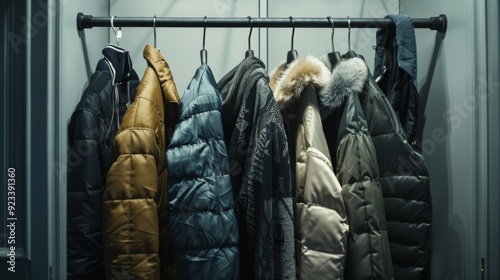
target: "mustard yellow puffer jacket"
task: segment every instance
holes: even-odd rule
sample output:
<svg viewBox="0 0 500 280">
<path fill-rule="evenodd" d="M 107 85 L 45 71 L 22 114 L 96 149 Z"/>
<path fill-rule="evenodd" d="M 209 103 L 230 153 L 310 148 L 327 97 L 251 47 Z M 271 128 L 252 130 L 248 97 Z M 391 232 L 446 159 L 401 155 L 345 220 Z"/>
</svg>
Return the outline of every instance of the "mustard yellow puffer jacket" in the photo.
<svg viewBox="0 0 500 280">
<path fill-rule="evenodd" d="M 178 106 L 180 99 L 169 66 L 157 49 L 149 45 L 144 48 L 143 55 L 148 65 L 137 91 L 136 97 L 124 117 L 111 149 L 113 163 L 108 173 L 103 198 L 103 226 L 105 253 L 104 260 L 107 279 L 126 279 L 122 277 L 133 277 L 140 279 L 173 279 L 175 272 L 167 237 L 168 216 L 166 184 L 167 175 L 166 164 L 166 148 L 169 143 L 178 118 Z"/>
</svg>

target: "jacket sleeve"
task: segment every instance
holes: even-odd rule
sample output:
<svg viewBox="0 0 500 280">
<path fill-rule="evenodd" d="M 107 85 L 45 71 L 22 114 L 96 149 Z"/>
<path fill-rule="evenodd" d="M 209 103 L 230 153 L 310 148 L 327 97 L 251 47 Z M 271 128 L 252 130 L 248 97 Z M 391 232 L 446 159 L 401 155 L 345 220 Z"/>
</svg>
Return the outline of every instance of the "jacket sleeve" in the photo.
<svg viewBox="0 0 500 280">
<path fill-rule="evenodd" d="M 264 131 L 259 129 L 255 135 L 257 139 L 255 150 L 256 154 L 260 152 L 263 158 L 263 164 L 257 158 L 253 166 L 257 172 L 262 168 L 262 185 L 255 189 L 262 191 L 263 195 L 262 207 L 264 212 L 272 212 L 272 227 L 271 236 L 263 236 L 261 243 L 272 249 L 273 275 L 274 279 L 294 279 L 296 276 L 295 253 L 294 230 L 294 210 L 295 206 L 293 200 L 291 169 L 291 164 L 288 149 L 288 143 L 282 117 L 277 104 L 268 85 L 261 85 L 265 81 L 261 79 L 257 85 L 260 90 L 260 94 L 265 93 L 269 98 L 261 108 L 264 113 L 260 117 L 260 127 L 266 126 Z M 267 195 L 269 189 L 272 189 L 271 199 L 269 204 Z M 258 177 L 254 182 L 258 185 L 260 181 Z M 259 221 L 264 225 L 265 221 Z M 259 262 L 258 257 L 255 261 Z"/>
<path fill-rule="evenodd" d="M 382 193 L 378 180 L 379 173 L 374 145 L 370 137 L 361 131 L 347 135 L 341 140 L 338 150 L 338 178 L 342 186 L 342 194 L 346 207 L 350 230 L 348 240 L 345 279 L 393 279 L 392 264 L 388 240 Z"/>
<path fill-rule="evenodd" d="M 106 149 L 100 145 L 100 121 L 94 112 L 84 109 L 78 109 L 72 116 L 69 129 L 69 140 L 67 168 L 67 228 L 68 232 L 67 239 L 67 279 L 81 279 L 102 278 L 103 274 L 102 215 L 102 190 L 104 186 L 106 165 L 102 160 Z"/>
<path fill-rule="evenodd" d="M 160 271 L 158 250 L 159 246 L 159 230 L 157 209 L 158 173 L 157 168 L 160 150 L 158 144 L 159 140 L 153 129 L 133 127 L 120 131 L 116 136 L 112 145 L 112 158 L 114 162 L 109 171 L 103 197 L 103 206 L 105 258 L 106 279 L 116 279 L 120 276 L 127 277 L 136 277 L 140 279 L 160 279 Z M 130 107 L 129 112 L 137 108 Z"/>
</svg>

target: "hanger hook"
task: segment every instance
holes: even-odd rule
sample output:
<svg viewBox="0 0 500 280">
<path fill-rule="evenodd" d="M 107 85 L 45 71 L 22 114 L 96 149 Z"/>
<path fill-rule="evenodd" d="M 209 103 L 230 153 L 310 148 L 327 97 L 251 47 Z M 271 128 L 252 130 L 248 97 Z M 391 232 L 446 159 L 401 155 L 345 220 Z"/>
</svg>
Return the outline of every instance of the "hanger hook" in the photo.
<svg viewBox="0 0 500 280">
<path fill-rule="evenodd" d="M 351 21 L 349 17 L 350 16 L 347 16 L 348 30 L 348 50 L 351 51 Z"/>
<path fill-rule="evenodd" d="M 200 52 L 201 63 L 202 65 L 207 64 L 207 52 L 205 48 L 205 44 L 206 30 L 207 18 L 205 15 L 204 19 L 204 23 L 203 38 L 203 48 Z"/>
<path fill-rule="evenodd" d="M 203 49 L 205 49 L 205 42 L 206 30 L 207 16 L 204 16 L 204 24 L 203 39 Z"/>
<path fill-rule="evenodd" d="M 335 52 L 334 41 L 334 30 L 335 32 L 334 22 L 333 18 L 330 16 L 327 17 L 327 18 L 331 24 L 332 28 L 331 39 L 332 48 L 332 52 Z"/>
<path fill-rule="evenodd" d="M 253 28 L 253 24 L 252 17 L 250 16 L 246 17 L 249 19 L 250 25 L 250 30 L 248 38 L 248 48 L 250 51 L 251 47 L 251 37 Z"/>
<path fill-rule="evenodd" d="M 118 47 L 119 45 L 119 40 L 121 37 L 121 27 L 119 31 L 118 32 L 114 26 L 114 18 L 116 17 L 114 14 L 111 18 L 111 26 L 113 31 L 115 35 L 115 38 L 117 42 Z"/>
<path fill-rule="evenodd" d="M 292 30 L 291 45 L 291 50 L 295 49 L 293 48 L 294 42 L 294 38 L 295 28 L 294 21 L 292 16 L 289 17 L 289 18 L 292 24 Z"/>
<path fill-rule="evenodd" d="M 113 29 L 113 33 L 115 33 L 116 43 L 118 43 L 119 45 L 118 38 L 116 36 L 116 30 L 114 22 L 115 16 L 112 16 L 111 19 L 111 28 Z"/>
<path fill-rule="evenodd" d="M 115 16 L 114 14 L 111 18 L 110 23 L 111 21 L 111 26 L 115 34 L 116 34 L 116 30 L 114 26 L 114 20 Z"/>
<path fill-rule="evenodd" d="M 156 15 L 154 15 L 153 20 L 154 37 L 154 47 L 156 48 L 157 45 L 156 44 L 157 40 L 155 39 L 157 38 L 156 35 Z"/>
</svg>

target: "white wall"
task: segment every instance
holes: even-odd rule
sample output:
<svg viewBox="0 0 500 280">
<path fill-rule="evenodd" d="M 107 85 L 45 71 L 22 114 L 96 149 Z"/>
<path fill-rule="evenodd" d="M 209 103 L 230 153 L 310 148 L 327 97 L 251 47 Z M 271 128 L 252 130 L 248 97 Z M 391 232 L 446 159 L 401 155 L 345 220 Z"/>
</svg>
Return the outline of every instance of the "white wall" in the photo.
<svg viewBox="0 0 500 280">
<path fill-rule="evenodd" d="M 122 16 L 153 17 L 197 17 L 244 17 L 248 16 L 259 17 L 259 4 L 258 0 L 248 1 L 214 0 L 210 1 L 202 0 L 165 1 L 157 0 L 149 0 L 138 2 L 134 0 L 123 0 L 119 1 L 110 1 L 110 15 Z M 192 78 L 196 70 L 200 65 L 200 52 L 202 48 L 203 28 L 157 28 L 157 47 L 170 65 L 178 91 L 181 96 Z M 238 28 L 207 28 L 205 47 L 208 52 L 208 64 L 211 68 L 217 81 L 244 58 L 248 44 L 247 40 L 249 30 Z M 119 44 L 130 52 L 134 67 L 141 78 L 147 65 L 142 54 L 146 44 L 153 44 L 153 28 L 123 28 L 123 37 Z M 254 29 L 252 40 L 252 47 L 258 56 L 258 31 Z M 111 42 L 116 42 L 113 31 L 110 35 Z"/>
<path fill-rule="evenodd" d="M 488 69 L 489 83 L 497 85 L 493 88 L 497 91 L 488 98 L 488 121 L 489 125 L 488 130 L 489 137 L 488 150 L 489 157 L 488 206 L 488 253 L 486 263 L 487 279 L 500 279 L 500 268 L 498 264 L 500 263 L 500 198 L 500 174 L 499 170 L 500 162 L 500 84 L 500 35 L 498 31 L 500 28 L 500 4 L 498 0 L 487 0 L 487 27 L 488 49 Z"/>
<path fill-rule="evenodd" d="M 348 16 L 352 18 L 381 18 L 388 14 L 397 14 L 399 10 L 399 4 L 398 0 L 377 0 L 373 1 L 359 0 L 339 0 L 335 1 L 327 0 L 306 1 L 294 0 L 273 0 L 269 1 L 268 12 L 268 17 L 325 17 L 330 16 L 334 18 L 345 18 Z M 322 28 L 312 29 L 296 28 L 294 39 L 294 49 L 297 50 L 299 57 L 310 55 L 319 56 L 331 52 L 331 28 Z M 268 66 L 270 71 L 283 61 L 286 60 L 287 53 L 290 49 L 292 29 L 281 28 L 279 29 L 270 29 L 268 42 L 269 44 Z M 375 43 L 375 35 L 376 29 L 368 28 L 353 28 L 351 31 L 351 49 L 357 53 L 364 56 L 371 70 L 373 66 L 374 52 L 372 48 Z M 334 38 L 335 50 L 343 54 L 348 51 L 348 29 L 344 28 L 336 28 Z"/>
<path fill-rule="evenodd" d="M 481 49 L 485 42 L 481 35 L 485 33 L 478 25 L 477 17 L 481 12 L 481 1 L 455 0 L 444 0 L 440 1 L 426 0 L 420 1 L 400 0 L 401 13 L 416 17 L 427 17 L 446 12 L 449 20 L 448 30 L 444 39 L 438 34 L 424 30 L 417 30 L 418 66 L 418 84 L 425 116 L 425 125 L 423 131 L 423 153 L 426 159 L 430 173 L 433 208 L 432 235 L 432 279 L 479 279 L 479 258 L 485 232 L 481 232 L 484 226 L 481 208 L 483 204 L 481 193 L 487 183 L 483 175 L 484 157 L 482 147 L 485 139 L 483 133 L 485 122 L 483 118 L 485 102 L 484 94 L 488 94 L 486 86 L 481 82 L 484 77 L 484 53 Z"/>
<path fill-rule="evenodd" d="M 109 15 L 152 17 L 153 15 L 171 17 L 244 17 L 249 16 L 260 17 L 325 17 L 329 16 L 336 17 L 382 17 L 389 13 L 398 13 L 399 7 L 398 0 L 382 1 L 351 0 L 331 1 L 324 0 L 312 1 L 288 1 L 282 0 L 264 1 L 198 0 L 174 1 L 146 0 L 139 5 L 133 0 L 111 1 Z M 196 69 L 200 64 L 199 52 L 202 46 L 202 28 L 157 28 L 157 45 L 171 67 L 179 93 L 182 94 Z M 207 28 L 206 47 L 208 51 L 208 62 L 218 80 L 241 61 L 247 48 L 248 28 Z M 267 47 L 259 44 L 259 30 L 255 28 L 252 37 L 252 48 L 271 70 L 284 60 L 290 47 L 291 28 L 269 29 L 267 37 L 265 28 L 261 30 L 260 42 L 267 42 Z M 331 51 L 331 28 L 310 29 L 296 28 L 294 46 L 301 57 L 308 54 L 321 55 Z M 143 47 L 147 44 L 153 44 L 153 28 L 123 28 L 123 37 L 120 41 L 120 45 L 130 51 L 136 71 L 141 76 L 146 64 L 142 56 Z M 375 29 L 352 29 L 351 38 L 351 49 L 365 56 L 369 66 L 373 65 L 374 52 L 371 47 L 375 44 Z M 347 52 L 347 29 L 338 28 L 335 33 L 336 49 L 342 53 Z M 111 42 L 116 42 L 112 31 L 110 37 Z"/>
<path fill-rule="evenodd" d="M 98 60 L 102 58 L 102 49 L 106 45 L 109 32 L 107 28 L 99 28 L 87 29 L 82 32 L 78 32 L 76 28 L 76 16 L 78 12 L 95 16 L 109 16 L 109 4 L 107 1 L 97 0 L 77 1 L 79 0 L 65 0 L 60 9 L 60 66 L 61 110 L 61 119 L 67 126 L 70 117 L 80 99 L 87 84 L 95 70 Z"/>
</svg>

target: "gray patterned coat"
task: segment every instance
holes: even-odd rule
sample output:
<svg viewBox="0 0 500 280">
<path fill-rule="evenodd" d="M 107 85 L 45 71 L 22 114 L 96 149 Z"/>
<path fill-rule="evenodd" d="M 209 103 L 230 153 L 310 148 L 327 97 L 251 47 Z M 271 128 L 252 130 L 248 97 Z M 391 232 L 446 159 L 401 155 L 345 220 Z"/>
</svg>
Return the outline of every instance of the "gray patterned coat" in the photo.
<svg viewBox="0 0 500 280">
<path fill-rule="evenodd" d="M 249 57 L 244 60 L 219 81 L 218 86 L 223 98 L 222 115 L 225 141 L 228 149 L 229 171 L 236 199 L 235 201 L 240 232 L 240 271 L 241 279 L 295 279 L 293 208 L 290 163 L 287 140 L 280 112 L 269 86 L 269 78 L 261 61 L 254 57 Z"/>
</svg>

